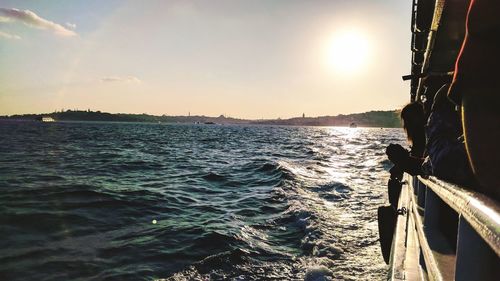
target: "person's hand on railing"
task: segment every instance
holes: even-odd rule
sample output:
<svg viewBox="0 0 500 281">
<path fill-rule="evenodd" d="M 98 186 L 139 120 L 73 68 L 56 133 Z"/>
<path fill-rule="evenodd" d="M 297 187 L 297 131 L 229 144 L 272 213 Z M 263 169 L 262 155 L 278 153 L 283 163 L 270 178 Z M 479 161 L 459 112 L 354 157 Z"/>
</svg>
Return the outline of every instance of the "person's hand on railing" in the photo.
<svg viewBox="0 0 500 281">
<path fill-rule="evenodd" d="M 390 161 L 391 161 L 402 171 L 408 173 L 412 175 L 422 175 L 422 168 L 421 166 L 424 159 L 423 158 L 415 157 L 411 156 L 409 152 L 400 145 L 396 144 L 391 144 L 386 148 L 386 153 Z M 395 169 L 394 174 L 397 175 Z"/>
<path fill-rule="evenodd" d="M 399 165 L 405 161 L 409 156 L 409 152 L 400 145 L 398 144 L 390 144 L 386 149 L 386 153 L 390 161 L 397 165 Z"/>
</svg>

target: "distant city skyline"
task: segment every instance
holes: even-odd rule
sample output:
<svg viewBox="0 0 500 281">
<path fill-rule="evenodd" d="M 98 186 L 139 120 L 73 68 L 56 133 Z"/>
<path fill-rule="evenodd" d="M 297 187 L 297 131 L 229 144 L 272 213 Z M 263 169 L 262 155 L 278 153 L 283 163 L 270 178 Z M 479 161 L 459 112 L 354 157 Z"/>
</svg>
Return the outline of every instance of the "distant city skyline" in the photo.
<svg viewBox="0 0 500 281">
<path fill-rule="evenodd" d="M 50 112 L 63 109 L 89 109 L 115 113 L 144 113 L 156 115 L 195 115 L 218 116 L 222 114 L 237 118 L 251 119 L 305 116 L 321 116 L 363 112 L 374 110 L 393 110 L 408 102 L 409 84 L 401 80 L 401 75 L 409 73 L 411 54 L 409 49 L 411 1 L 386 0 L 318 1 L 99 1 L 22 1 L 3 0 L 0 4 L 0 115 Z"/>
</svg>

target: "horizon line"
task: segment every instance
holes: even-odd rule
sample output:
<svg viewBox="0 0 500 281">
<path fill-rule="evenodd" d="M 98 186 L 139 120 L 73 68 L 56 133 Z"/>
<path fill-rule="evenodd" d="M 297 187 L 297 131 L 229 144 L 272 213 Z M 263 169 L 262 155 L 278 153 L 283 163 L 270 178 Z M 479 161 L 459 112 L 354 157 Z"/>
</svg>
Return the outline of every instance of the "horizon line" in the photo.
<svg viewBox="0 0 500 281">
<path fill-rule="evenodd" d="M 20 113 L 0 115 L 0 117 L 7 117 L 29 115 L 48 115 L 56 113 L 73 112 L 89 112 L 96 113 L 115 114 L 138 115 L 146 115 L 158 117 L 199 117 L 220 118 L 244 120 L 282 120 L 298 118 L 310 118 L 331 117 L 335 117 L 343 115 L 348 115 L 361 114 L 371 112 L 397 112 L 401 109 L 383 110 L 377 110 L 377 109 L 361 112 L 343 113 L 339 113 L 335 115 L 328 115 L 306 116 L 302 116 L 306 113 L 303 113 L 297 116 L 285 117 L 256 118 L 235 117 L 225 114 L 221 114 L 217 116 L 213 116 L 201 114 L 192 114 L 188 111 L 188 115 L 170 115 L 165 113 L 163 114 L 139 113 L 112 112 L 108 112 L 99 110 L 83 109 L 64 109 L 64 108 L 59 111 L 56 110 L 52 112 L 40 113 Z"/>
</svg>

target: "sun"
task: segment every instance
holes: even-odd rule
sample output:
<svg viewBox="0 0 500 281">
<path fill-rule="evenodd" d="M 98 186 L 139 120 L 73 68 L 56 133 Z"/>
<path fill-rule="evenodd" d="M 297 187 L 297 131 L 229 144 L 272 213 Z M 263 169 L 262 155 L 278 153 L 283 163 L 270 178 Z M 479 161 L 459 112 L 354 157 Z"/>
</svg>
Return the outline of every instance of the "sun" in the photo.
<svg viewBox="0 0 500 281">
<path fill-rule="evenodd" d="M 327 48 L 327 62 L 329 66 L 337 72 L 348 74 L 351 74 L 363 70 L 367 65 L 369 58 L 370 50 L 369 41 L 365 35 L 358 31 L 350 30 L 338 33 L 334 35 Z"/>
</svg>

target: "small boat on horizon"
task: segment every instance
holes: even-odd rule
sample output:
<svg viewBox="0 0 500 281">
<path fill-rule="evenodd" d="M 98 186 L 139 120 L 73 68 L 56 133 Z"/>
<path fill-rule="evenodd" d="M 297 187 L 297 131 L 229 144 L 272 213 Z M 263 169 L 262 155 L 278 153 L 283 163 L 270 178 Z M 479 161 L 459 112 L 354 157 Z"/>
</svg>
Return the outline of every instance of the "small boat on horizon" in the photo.
<svg viewBox="0 0 500 281">
<path fill-rule="evenodd" d="M 57 121 L 53 118 L 49 116 L 43 116 L 38 119 L 38 120 L 42 122 L 53 122 Z"/>
</svg>

